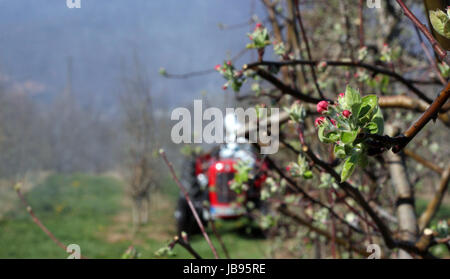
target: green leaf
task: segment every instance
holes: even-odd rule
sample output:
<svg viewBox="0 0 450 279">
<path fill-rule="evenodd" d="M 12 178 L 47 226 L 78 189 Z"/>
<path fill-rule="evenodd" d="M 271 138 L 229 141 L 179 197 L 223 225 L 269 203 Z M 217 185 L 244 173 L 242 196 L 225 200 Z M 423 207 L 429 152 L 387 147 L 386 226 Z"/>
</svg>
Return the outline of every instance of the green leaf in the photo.
<svg viewBox="0 0 450 279">
<path fill-rule="evenodd" d="M 351 154 L 353 149 L 353 146 L 348 144 L 345 144 L 344 146 L 344 150 L 347 155 Z"/>
<path fill-rule="evenodd" d="M 344 159 L 346 157 L 346 153 L 344 148 L 343 146 L 335 145 L 334 149 L 334 153 L 336 157 L 340 159 Z"/>
<path fill-rule="evenodd" d="M 359 122 L 363 125 L 368 122 L 371 118 L 374 110 L 377 106 L 378 101 L 378 97 L 375 95 L 368 95 L 362 98 L 361 107 L 359 112 L 358 117 Z"/>
<path fill-rule="evenodd" d="M 354 89 L 348 85 L 346 89 L 345 96 L 345 102 L 348 108 L 350 108 L 353 115 L 358 115 L 359 110 L 362 100 L 359 91 Z"/>
<path fill-rule="evenodd" d="M 353 142 L 356 138 L 357 134 L 357 131 L 349 131 L 351 132 L 346 131 L 341 133 L 341 139 L 344 144 L 353 143 Z"/>
<path fill-rule="evenodd" d="M 345 181 L 351 176 L 355 169 L 355 164 L 358 162 L 360 154 L 359 153 L 355 153 L 347 159 L 344 163 L 343 168 L 341 174 L 341 183 Z"/>
<path fill-rule="evenodd" d="M 366 127 L 372 135 L 373 134 L 377 134 L 378 132 L 378 127 L 377 123 L 373 122 L 370 122 Z"/>
<path fill-rule="evenodd" d="M 433 27 L 436 31 L 437 32 L 443 36 L 450 39 L 450 23 L 448 15 L 441 10 L 438 10 L 434 11 L 429 11 L 430 21 Z"/>
<path fill-rule="evenodd" d="M 387 93 L 389 82 L 389 76 L 383 76 L 380 83 L 380 89 L 383 93 Z"/>
<path fill-rule="evenodd" d="M 318 132 L 319 140 L 324 143 L 333 143 L 339 140 L 339 136 L 338 132 L 334 131 L 329 133 L 325 135 L 325 126 L 320 126 Z"/>
<path fill-rule="evenodd" d="M 324 133 L 325 127 L 323 126 L 319 126 L 318 135 L 319 139 L 321 142 L 325 142 L 326 140 L 325 135 L 324 137 Z"/>
<path fill-rule="evenodd" d="M 329 133 L 325 136 L 332 142 L 335 142 L 339 140 L 339 133 L 334 131 Z"/>
<path fill-rule="evenodd" d="M 371 121 L 377 125 L 377 134 L 382 135 L 384 132 L 384 119 L 383 115 L 379 106 L 377 106 L 374 114 L 371 120 Z"/>
<path fill-rule="evenodd" d="M 305 179 L 311 179 L 313 176 L 313 174 L 311 170 L 308 170 L 304 172 L 303 177 Z"/>
</svg>

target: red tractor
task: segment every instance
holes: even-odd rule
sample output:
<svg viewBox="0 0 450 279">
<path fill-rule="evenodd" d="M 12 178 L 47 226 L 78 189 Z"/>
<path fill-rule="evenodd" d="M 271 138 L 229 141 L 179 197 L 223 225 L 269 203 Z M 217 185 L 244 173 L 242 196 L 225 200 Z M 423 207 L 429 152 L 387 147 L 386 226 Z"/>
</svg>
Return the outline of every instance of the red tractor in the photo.
<svg viewBox="0 0 450 279">
<path fill-rule="evenodd" d="M 263 209 L 264 205 L 260 198 L 260 193 L 261 187 L 267 176 L 267 163 L 259 155 L 249 143 L 228 143 L 215 148 L 209 153 L 194 156 L 186 170 L 184 177 L 185 186 L 188 188 L 189 195 L 199 215 L 206 224 L 207 218 L 220 219 L 235 219 L 247 215 L 250 209 Z M 181 195 L 179 199 L 175 215 L 177 222 L 177 227 L 179 234 L 183 231 L 189 234 L 199 233 L 199 228 L 189 207 L 183 195 Z M 245 162 L 245 164 L 251 168 L 246 190 L 239 194 L 230 188 L 236 173 L 236 167 L 239 161 Z M 254 206 L 247 206 L 250 201 Z"/>
</svg>

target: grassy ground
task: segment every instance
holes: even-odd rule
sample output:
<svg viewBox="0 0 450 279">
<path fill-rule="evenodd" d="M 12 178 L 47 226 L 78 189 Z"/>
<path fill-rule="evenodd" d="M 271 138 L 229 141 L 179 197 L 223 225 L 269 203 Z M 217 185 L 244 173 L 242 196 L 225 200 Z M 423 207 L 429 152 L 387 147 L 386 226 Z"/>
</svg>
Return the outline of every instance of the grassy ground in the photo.
<svg viewBox="0 0 450 279">
<path fill-rule="evenodd" d="M 47 227 L 66 245 L 73 243 L 80 245 L 82 254 L 88 258 L 119 258 L 130 245 L 134 245 L 143 258 L 155 258 L 155 251 L 165 246 L 176 233 L 173 215 L 175 204 L 178 194 L 177 188 L 169 180 L 161 191 L 153 195 L 151 202 L 151 211 L 149 223 L 141 228 L 133 238 L 132 236 L 130 202 L 125 198 L 123 186 L 119 180 L 111 177 L 76 174 L 72 175 L 51 175 L 35 186 L 25 192 L 26 197 L 36 214 Z M 34 224 L 12 189 L 7 191 L 3 188 L 0 194 L 0 258 L 65 258 L 69 256 Z M 270 241 L 246 235 L 243 219 L 232 222 L 218 222 L 217 225 L 232 258 L 259 258 L 270 257 Z M 203 238 L 199 235 L 192 238 L 192 245 L 204 258 L 213 258 L 212 253 Z M 440 210 L 434 220 L 450 217 L 450 207 L 447 202 Z M 192 258 L 183 248 L 175 247 L 173 258 Z M 427 201 L 417 198 L 417 208 L 418 214 L 425 209 Z M 215 246 L 223 258 L 223 253 L 216 239 L 212 237 Z M 280 257 L 289 256 L 287 252 Z"/>
<path fill-rule="evenodd" d="M 167 187 L 153 197 L 149 224 L 142 227 L 132 240 L 131 233 L 129 202 L 124 197 L 122 184 L 117 180 L 110 177 L 77 174 L 73 175 L 52 175 L 26 193 L 26 197 L 36 214 L 47 227 L 66 245 L 73 243 L 80 245 L 82 255 L 91 258 L 120 258 L 129 245 L 133 244 L 140 253 L 142 258 L 155 258 L 154 252 L 164 246 L 175 234 L 175 228 L 173 214 L 175 201 L 177 194 L 175 186 L 167 182 Z M 12 205 L 0 216 L 0 258 L 64 258 L 69 255 L 56 245 L 34 224 L 24 208 L 19 202 L 17 196 L 9 195 L 8 199 Z M 233 258 L 256 258 L 265 257 L 268 244 L 265 240 L 251 238 L 239 233 L 242 225 L 238 222 L 224 224 L 219 222 L 218 226 L 222 228 L 224 240 Z M 192 246 L 204 257 L 212 257 L 209 247 L 199 235 L 192 238 Z M 190 258 L 189 254 L 177 246 L 173 258 Z M 220 245 L 213 239 L 216 247 Z"/>
<path fill-rule="evenodd" d="M 102 239 L 101 235 L 110 224 L 112 218 L 117 214 L 121 197 L 121 184 L 116 180 L 111 178 L 80 175 L 65 176 L 61 175 L 51 175 L 41 184 L 34 187 L 25 196 L 37 215 L 50 231 L 66 245 L 73 243 L 80 245 L 82 254 L 94 258 L 98 257 L 105 258 L 113 257 L 121 254 L 126 247 L 126 243 L 114 245 L 110 245 Z M 30 217 L 16 196 L 16 206 L 4 215 L 0 223 L 1 232 L 0 237 L 0 258 L 64 258 L 68 255 L 59 247 L 33 223 Z"/>
</svg>

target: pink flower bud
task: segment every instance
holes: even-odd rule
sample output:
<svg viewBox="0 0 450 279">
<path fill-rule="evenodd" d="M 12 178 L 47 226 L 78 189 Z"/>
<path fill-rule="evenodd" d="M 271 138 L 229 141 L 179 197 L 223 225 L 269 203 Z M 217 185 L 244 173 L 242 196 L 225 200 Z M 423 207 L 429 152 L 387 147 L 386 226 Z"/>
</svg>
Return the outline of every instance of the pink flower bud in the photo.
<svg viewBox="0 0 450 279">
<path fill-rule="evenodd" d="M 319 113 L 323 113 L 323 112 L 327 111 L 328 107 L 328 102 L 326 101 L 320 101 L 317 105 L 317 110 Z"/>
<path fill-rule="evenodd" d="M 315 119 L 315 125 L 316 127 L 322 125 L 324 123 L 325 119 L 326 118 L 322 116 Z"/>
<path fill-rule="evenodd" d="M 319 61 L 318 67 L 321 68 L 325 68 L 327 66 L 327 62 L 325 61 L 321 61 L 320 63 Z"/>
<path fill-rule="evenodd" d="M 231 61 L 227 61 L 227 65 L 230 66 L 231 66 Z"/>
<path fill-rule="evenodd" d="M 287 167 L 286 165 L 286 170 L 288 173 L 291 169 L 291 166 L 289 165 Z"/>
<path fill-rule="evenodd" d="M 255 30 L 256 29 L 262 28 L 262 24 L 261 23 L 257 23 L 255 26 Z"/>
<path fill-rule="evenodd" d="M 227 85 L 223 85 L 222 88 L 223 90 L 227 90 L 228 86 Z"/>
<path fill-rule="evenodd" d="M 344 110 L 342 113 L 342 114 L 345 118 L 349 118 L 351 114 L 352 113 L 348 110 Z"/>
<path fill-rule="evenodd" d="M 334 119 L 330 118 L 331 123 L 336 127 L 338 127 L 336 125 L 337 123 Z"/>
<path fill-rule="evenodd" d="M 217 71 L 220 71 L 221 67 L 220 63 L 219 65 L 218 63 L 215 67 L 216 72 Z"/>
<path fill-rule="evenodd" d="M 339 93 L 338 98 L 343 98 L 345 95 L 345 93 Z"/>
</svg>

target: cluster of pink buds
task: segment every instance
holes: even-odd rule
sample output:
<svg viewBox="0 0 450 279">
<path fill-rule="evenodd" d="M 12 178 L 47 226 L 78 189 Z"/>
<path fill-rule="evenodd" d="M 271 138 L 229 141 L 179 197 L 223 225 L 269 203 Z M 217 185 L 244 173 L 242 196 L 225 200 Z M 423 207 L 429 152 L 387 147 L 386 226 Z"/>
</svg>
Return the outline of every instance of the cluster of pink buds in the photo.
<svg viewBox="0 0 450 279">
<path fill-rule="evenodd" d="M 317 105 L 317 112 L 321 114 L 323 114 L 327 112 L 328 110 L 329 103 L 326 101 L 320 101 Z M 323 116 L 316 118 L 314 123 L 316 127 L 322 125 L 326 122 L 326 118 Z M 334 124 L 333 121 L 335 120 L 331 119 L 332 122 L 335 126 L 335 122 Z"/>
<path fill-rule="evenodd" d="M 224 64 L 219 64 L 214 67 L 214 69 L 220 73 L 227 81 L 222 87 L 223 90 L 227 90 L 229 88 L 233 89 L 236 92 L 238 92 L 245 81 L 246 78 L 244 74 L 243 70 L 239 70 L 235 69 L 235 68 L 232 61 L 228 60 L 223 63 Z"/>
<path fill-rule="evenodd" d="M 328 101 L 323 100 L 317 103 L 317 112 L 320 114 L 325 114 L 328 116 L 321 116 L 316 118 L 314 123 L 316 127 L 326 124 L 327 120 L 329 120 L 332 125 L 336 127 L 337 127 L 337 119 L 333 119 L 336 118 L 342 117 L 347 119 L 350 118 L 351 114 L 352 114 L 350 110 L 343 110 L 343 111 L 339 108 L 338 107 L 340 103 L 345 96 L 345 93 L 339 93 L 338 95 L 337 102 L 330 108 Z"/>
<path fill-rule="evenodd" d="M 221 72 L 219 71 L 225 70 L 224 68 L 226 67 L 222 68 L 223 67 L 219 64 L 217 64 L 214 68 L 215 70 Z M 227 61 L 226 64 L 228 66 L 232 66 L 232 62 L 231 61 Z"/>
</svg>

